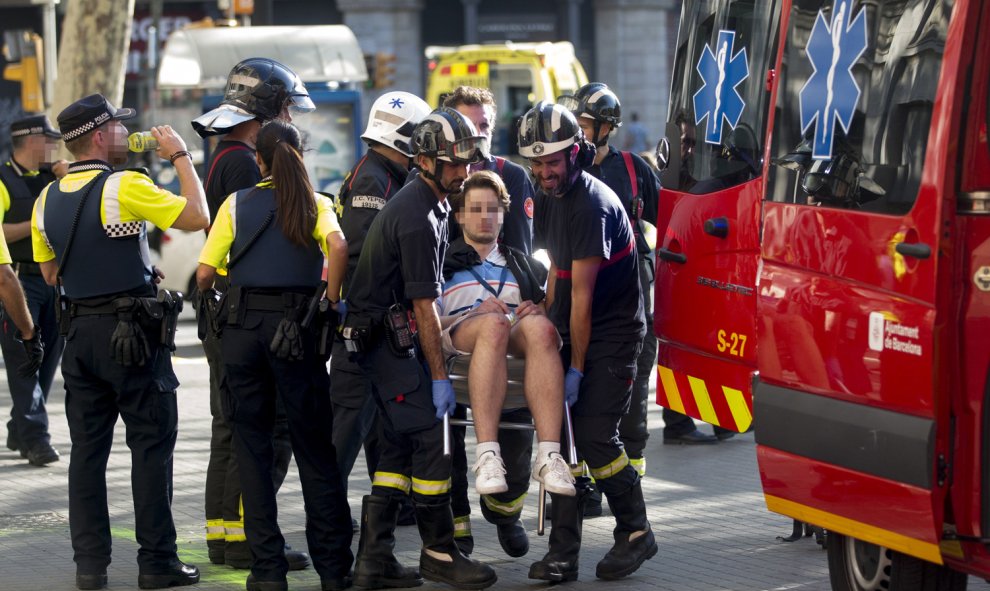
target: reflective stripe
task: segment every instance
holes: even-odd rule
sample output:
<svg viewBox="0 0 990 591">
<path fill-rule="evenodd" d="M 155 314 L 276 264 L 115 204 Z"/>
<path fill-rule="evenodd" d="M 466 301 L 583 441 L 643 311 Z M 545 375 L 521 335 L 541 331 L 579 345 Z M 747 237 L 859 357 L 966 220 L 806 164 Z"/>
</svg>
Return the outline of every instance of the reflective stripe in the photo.
<svg viewBox="0 0 990 591">
<path fill-rule="evenodd" d="M 489 510 L 495 513 L 505 516 L 516 516 L 523 510 L 525 499 L 528 493 L 525 492 L 515 499 L 505 503 L 500 502 L 491 495 L 483 495 L 482 500 Z"/>
<path fill-rule="evenodd" d="M 372 486 L 397 489 L 407 494 L 409 493 L 411 485 L 410 478 L 402 474 L 395 473 L 379 472 L 375 471 L 373 479 Z"/>
<path fill-rule="evenodd" d="M 225 540 L 228 542 L 235 542 L 246 541 L 246 537 L 245 533 L 243 520 L 235 521 L 228 521 L 224 520 Z"/>
<path fill-rule="evenodd" d="M 229 206 L 229 213 L 231 220 L 231 236 L 236 238 L 236 203 L 237 205 L 236 193 L 232 193 L 232 194 L 228 196 Z"/>
<path fill-rule="evenodd" d="M 614 476 L 622 471 L 625 467 L 629 465 L 629 459 L 624 451 L 622 451 L 619 457 L 608 464 L 599 468 L 591 468 L 591 472 L 593 477 L 598 480 L 602 480 Z"/>
<path fill-rule="evenodd" d="M 209 540 L 225 540 L 225 528 L 223 519 L 206 520 L 206 532 L 207 530 L 206 539 Z"/>
<path fill-rule="evenodd" d="M 119 196 L 120 186 L 124 173 L 113 173 L 107 178 L 104 188 L 102 201 L 104 220 L 104 230 L 110 238 L 140 235 L 144 226 L 144 221 L 137 221 L 123 222 L 121 218 Z"/>
<path fill-rule="evenodd" d="M 44 197 L 37 199 L 34 205 L 35 211 L 35 223 L 38 230 L 49 248 L 54 252 L 54 250 L 48 238 L 45 230 L 44 215 L 44 206 L 47 199 L 47 192 L 46 190 Z"/>
<path fill-rule="evenodd" d="M 421 495 L 434 496 L 441 495 L 449 493 L 451 486 L 451 481 L 449 478 L 441 481 L 435 480 L 424 480 L 412 477 L 412 491 Z"/>
<path fill-rule="evenodd" d="M 470 516 L 454 517 L 454 537 L 468 537 L 472 535 L 471 530 L 471 523 Z"/>
<path fill-rule="evenodd" d="M 629 458 L 629 463 L 637 472 L 641 477 L 645 477 L 646 473 L 646 462 L 645 458 Z"/>
<path fill-rule="evenodd" d="M 599 270 L 606 268 L 615 264 L 634 252 L 635 246 L 635 240 L 633 239 L 624 249 L 614 254 L 609 259 L 604 260 L 600 263 Z M 560 279 L 572 279 L 572 270 L 562 270 L 558 269 L 556 272 L 556 277 Z"/>
</svg>

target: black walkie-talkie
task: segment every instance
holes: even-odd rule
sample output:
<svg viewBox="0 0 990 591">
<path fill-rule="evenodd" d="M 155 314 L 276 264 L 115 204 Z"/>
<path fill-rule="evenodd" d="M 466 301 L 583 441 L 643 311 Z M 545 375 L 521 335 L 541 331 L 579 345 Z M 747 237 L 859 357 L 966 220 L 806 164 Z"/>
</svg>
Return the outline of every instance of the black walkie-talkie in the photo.
<svg viewBox="0 0 990 591">
<path fill-rule="evenodd" d="M 415 354 L 414 341 L 412 330 L 409 324 L 409 320 L 407 311 L 401 303 L 395 302 L 388 310 L 385 316 L 386 333 L 388 341 L 392 348 L 393 352 L 398 356 L 406 356 L 410 357 Z"/>
</svg>

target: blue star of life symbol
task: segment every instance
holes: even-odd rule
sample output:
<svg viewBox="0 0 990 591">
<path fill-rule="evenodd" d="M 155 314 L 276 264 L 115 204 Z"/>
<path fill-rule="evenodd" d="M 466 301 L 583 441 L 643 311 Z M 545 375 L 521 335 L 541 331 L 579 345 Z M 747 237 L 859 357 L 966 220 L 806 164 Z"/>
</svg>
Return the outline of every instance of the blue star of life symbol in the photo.
<svg viewBox="0 0 990 591">
<path fill-rule="evenodd" d="M 396 108 L 402 108 L 403 106 L 403 102 L 401 98 L 395 98 L 390 101 L 390 106 L 395 109 Z"/>
<path fill-rule="evenodd" d="M 818 160 L 831 160 L 836 121 L 841 125 L 844 132 L 848 132 L 861 92 L 851 70 L 867 48 L 867 27 L 865 10 L 861 10 L 852 18 L 852 0 L 834 0 L 831 23 L 827 23 L 824 13 L 820 10 L 805 49 L 814 71 L 800 92 L 800 111 L 802 132 L 806 132 L 815 123 L 812 157 Z"/>
<path fill-rule="evenodd" d="M 705 128 L 704 138 L 706 143 L 721 144 L 723 118 L 731 128 L 735 128 L 746 105 L 736 87 L 749 76 L 749 72 L 746 47 L 733 54 L 735 35 L 734 31 L 720 30 L 718 34 L 716 52 L 706 45 L 696 67 L 704 82 L 704 86 L 694 94 L 693 99 L 696 118 L 695 124 L 700 125 L 701 121 L 707 117 L 708 121 Z"/>
</svg>

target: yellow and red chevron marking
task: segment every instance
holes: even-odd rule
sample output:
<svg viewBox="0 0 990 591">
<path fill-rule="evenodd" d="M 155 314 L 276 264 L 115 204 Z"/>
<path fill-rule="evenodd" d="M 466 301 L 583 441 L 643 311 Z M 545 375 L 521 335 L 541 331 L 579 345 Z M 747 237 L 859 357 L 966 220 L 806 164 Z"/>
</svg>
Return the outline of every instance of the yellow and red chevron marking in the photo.
<svg viewBox="0 0 990 591">
<path fill-rule="evenodd" d="M 657 397 L 661 406 L 724 428 L 742 432 L 746 431 L 752 423 L 752 398 L 748 386 L 743 386 L 746 390 L 712 382 L 658 364 Z"/>
</svg>

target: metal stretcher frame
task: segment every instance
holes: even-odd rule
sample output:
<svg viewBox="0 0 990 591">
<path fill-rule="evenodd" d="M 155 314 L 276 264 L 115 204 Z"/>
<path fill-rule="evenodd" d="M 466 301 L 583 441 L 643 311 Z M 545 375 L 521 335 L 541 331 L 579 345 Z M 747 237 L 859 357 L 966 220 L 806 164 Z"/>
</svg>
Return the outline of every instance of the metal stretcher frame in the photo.
<svg viewBox="0 0 990 591">
<path fill-rule="evenodd" d="M 525 359 L 507 356 L 507 389 L 503 410 L 510 409 L 525 408 L 527 405 L 524 393 L 524 385 Z M 471 355 L 459 355 L 448 360 L 448 376 L 453 385 L 457 402 L 470 408 L 470 398 L 468 388 L 468 377 Z M 568 462 L 572 468 L 578 465 L 576 449 L 574 443 L 573 428 L 569 406 L 565 402 L 563 415 L 567 444 Z M 474 421 L 470 419 L 457 419 L 444 415 L 444 456 L 451 456 L 451 426 L 474 427 Z M 537 534 L 541 536 L 545 533 L 546 491 L 544 485 L 540 483 L 538 496 L 537 517 Z M 536 427 L 531 423 L 524 423 L 501 421 L 498 424 L 499 429 L 534 431 Z"/>
</svg>

